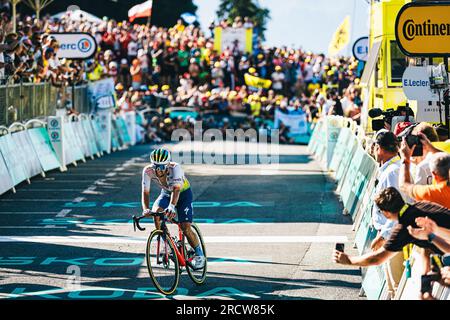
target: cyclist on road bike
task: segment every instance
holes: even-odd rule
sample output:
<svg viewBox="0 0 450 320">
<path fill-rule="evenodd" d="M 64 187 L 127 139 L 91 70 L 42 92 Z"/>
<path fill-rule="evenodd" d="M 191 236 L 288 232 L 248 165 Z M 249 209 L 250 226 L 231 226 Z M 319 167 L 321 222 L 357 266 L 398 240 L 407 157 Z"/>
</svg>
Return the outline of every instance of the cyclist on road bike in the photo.
<svg viewBox="0 0 450 320">
<path fill-rule="evenodd" d="M 142 174 L 142 199 L 143 215 L 149 217 L 151 212 L 164 212 L 168 219 L 173 219 L 178 213 L 178 222 L 191 247 L 195 249 L 195 256 L 191 263 L 194 269 L 201 269 L 205 266 L 206 259 L 203 252 L 198 238 L 191 228 L 191 224 L 193 220 L 193 204 L 192 206 L 193 197 L 191 187 L 189 182 L 186 178 L 180 164 L 171 161 L 171 156 L 170 152 L 164 149 L 157 149 L 152 152 L 150 156 L 150 165 L 145 167 Z M 150 185 L 152 180 L 158 184 L 161 188 L 161 193 L 153 205 L 150 211 Z M 155 225 L 157 229 L 161 229 L 161 222 L 159 217 L 154 217 Z"/>
</svg>

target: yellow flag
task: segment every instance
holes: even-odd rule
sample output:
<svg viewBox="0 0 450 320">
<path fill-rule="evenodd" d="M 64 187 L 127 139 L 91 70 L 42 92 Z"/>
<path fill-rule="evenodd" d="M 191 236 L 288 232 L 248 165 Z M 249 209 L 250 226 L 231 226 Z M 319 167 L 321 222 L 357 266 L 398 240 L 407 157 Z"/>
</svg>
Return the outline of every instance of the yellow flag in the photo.
<svg viewBox="0 0 450 320">
<path fill-rule="evenodd" d="M 248 73 L 244 75 L 246 84 L 248 86 L 259 88 L 269 89 L 271 87 L 272 83 L 272 81 L 250 75 Z"/>
<path fill-rule="evenodd" d="M 347 16 L 340 26 L 338 28 L 334 34 L 328 50 L 329 56 L 333 56 L 337 55 L 349 42 L 350 40 L 350 16 Z"/>
</svg>

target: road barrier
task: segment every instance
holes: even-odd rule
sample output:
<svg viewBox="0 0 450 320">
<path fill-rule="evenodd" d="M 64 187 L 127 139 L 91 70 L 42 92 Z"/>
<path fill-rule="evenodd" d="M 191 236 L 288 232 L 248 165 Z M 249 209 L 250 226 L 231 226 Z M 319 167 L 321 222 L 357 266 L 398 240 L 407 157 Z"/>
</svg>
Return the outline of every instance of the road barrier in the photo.
<svg viewBox="0 0 450 320">
<path fill-rule="evenodd" d="M 372 226 L 371 218 L 373 205 L 373 199 L 375 195 L 375 182 L 377 177 L 378 165 L 374 159 L 369 153 L 373 142 L 371 138 L 366 136 L 364 130 L 352 120 L 337 116 L 330 116 L 325 119 L 321 119 L 316 125 L 312 134 L 308 149 L 324 167 L 337 182 L 337 187 L 336 191 L 339 195 L 344 209 L 344 214 L 348 214 L 352 217 L 355 234 L 355 245 L 360 255 L 369 252 L 371 243 L 378 233 Z M 398 300 L 413 299 L 418 299 L 420 291 L 420 278 L 421 274 L 420 263 L 415 263 L 418 255 L 417 248 L 413 248 L 412 253 L 405 252 L 405 261 L 402 278 L 393 298 Z M 362 288 L 367 298 L 372 300 L 388 298 L 388 288 L 385 274 L 384 266 L 362 268 Z M 434 297 L 443 300 L 449 299 L 449 289 L 435 283 L 433 290 Z"/>
<path fill-rule="evenodd" d="M 102 139 L 106 136 L 100 134 L 99 124 L 95 115 L 80 114 L 79 116 L 74 115 L 68 116 L 49 116 L 45 120 L 34 119 L 25 123 L 15 122 L 9 128 L 0 126 L 0 195 L 10 190 L 16 192 L 16 186 L 26 181 L 31 184 L 30 179 L 40 174 L 45 177 L 45 173 L 59 168 L 62 171 L 66 171 L 68 165 L 72 164 L 76 166 L 79 161 L 85 162 L 89 158 L 100 157 L 107 148 L 108 142 Z M 113 144 L 113 151 L 124 149 L 136 143 L 136 123 L 131 123 L 137 119 L 135 113 L 130 116 L 125 114 L 121 116 L 113 116 L 111 125 Z"/>
</svg>

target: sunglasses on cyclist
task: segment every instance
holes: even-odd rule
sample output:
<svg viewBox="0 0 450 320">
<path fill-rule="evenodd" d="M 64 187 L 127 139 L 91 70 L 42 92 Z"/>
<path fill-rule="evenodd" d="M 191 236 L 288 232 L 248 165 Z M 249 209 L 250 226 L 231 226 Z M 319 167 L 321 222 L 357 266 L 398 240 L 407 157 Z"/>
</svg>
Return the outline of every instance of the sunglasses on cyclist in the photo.
<svg viewBox="0 0 450 320">
<path fill-rule="evenodd" d="M 167 169 L 167 165 L 165 164 L 154 164 L 155 171 L 156 170 L 161 171 L 165 171 Z"/>
</svg>

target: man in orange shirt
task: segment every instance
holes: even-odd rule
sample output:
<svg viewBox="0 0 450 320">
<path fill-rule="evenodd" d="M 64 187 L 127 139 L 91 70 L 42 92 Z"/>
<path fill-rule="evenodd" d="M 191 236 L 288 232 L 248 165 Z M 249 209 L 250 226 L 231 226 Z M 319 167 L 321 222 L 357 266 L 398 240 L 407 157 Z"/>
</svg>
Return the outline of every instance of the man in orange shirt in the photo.
<svg viewBox="0 0 450 320">
<path fill-rule="evenodd" d="M 450 158 L 450 154 L 440 152 L 433 155 L 430 160 L 430 166 L 435 184 L 433 185 L 413 185 L 409 170 L 412 156 L 415 146 L 410 149 L 404 138 L 401 146 L 400 153 L 403 161 L 401 169 L 399 185 L 402 193 L 418 201 L 428 201 L 436 203 L 450 209 L 450 184 L 449 180 Z M 425 145 L 432 144 L 421 134 L 421 142 Z"/>
</svg>

